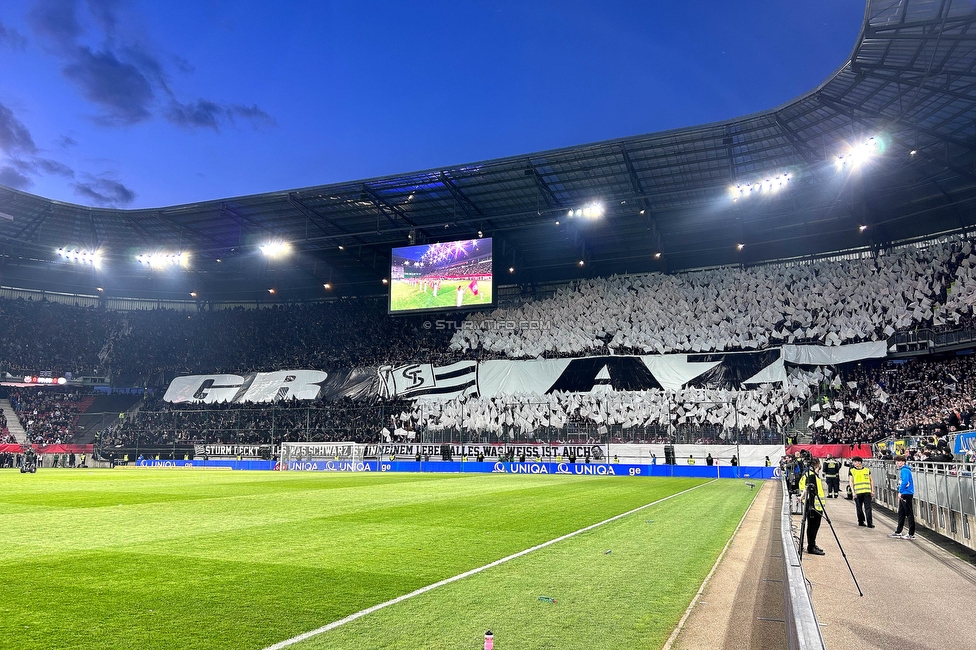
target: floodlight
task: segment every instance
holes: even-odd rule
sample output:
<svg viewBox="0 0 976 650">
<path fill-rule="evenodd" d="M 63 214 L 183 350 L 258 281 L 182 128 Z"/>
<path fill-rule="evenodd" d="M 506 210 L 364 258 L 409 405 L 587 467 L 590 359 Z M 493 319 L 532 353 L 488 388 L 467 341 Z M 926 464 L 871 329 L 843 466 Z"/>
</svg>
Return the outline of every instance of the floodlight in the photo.
<svg viewBox="0 0 976 650">
<path fill-rule="evenodd" d="M 63 259 L 75 262 L 80 262 L 84 264 L 89 264 L 97 268 L 101 263 L 101 253 L 98 251 L 86 251 L 75 249 L 62 248 L 57 249 L 56 254 Z"/>
<path fill-rule="evenodd" d="M 515 270 L 514 267 L 509 267 L 509 273 L 514 273 Z"/>
<path fill-rule="evenodd" d="M 154 268 L 161 268 L 173 266 L 186 267 L 189 261 L 189 254 L 184 252 L 178 253 L 169 253 L 156 252 L 152 253 L 143 253 L 136 256 L 136 260 L 142 264 Z"/>
<path fill-rule="evenodd" d="M 265 256 L 273 258 L 287 256 L 291 251 L 291 246 L 289 242 L 276 241 L 272 242 L 269 242 L 261 246 L 260 249 Z"/>
<path fill-rule="evenodd" d="M 744 244 L 742 243 L 738 243 L 737 246 L 737 250 L 741 251 L 744 247 Z"/>
</svg>

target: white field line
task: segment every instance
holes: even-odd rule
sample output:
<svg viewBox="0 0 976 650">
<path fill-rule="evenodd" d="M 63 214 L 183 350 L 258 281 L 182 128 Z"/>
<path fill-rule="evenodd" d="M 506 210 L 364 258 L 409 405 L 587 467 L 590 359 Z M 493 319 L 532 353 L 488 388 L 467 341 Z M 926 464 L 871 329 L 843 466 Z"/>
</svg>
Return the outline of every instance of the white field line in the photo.
<svg viewBox="0 0 976 650">
<path fill-rule="evenodd" d="M 303 633 L 265 648 L 264 650 L 279 650 L 329 631 L 384 608 L 396 604 L 502 564 L 612 522 L 709 484 L 718 479 L 713 479 L 707 482 L 668 496 L 599 522 L 508 556 L 485 565 L 423 587 L 409 593 L 370 607 L 311 631 Z"/>
<path fill-rule="evenodd" d="M 670 650 L 693 610 L 724 557 L 727 551 L 736 537 L 746 517 L 750 512 L 759 496 L 757 492 L 757 494 L 746 510 L 736 528 L 716 560 L 711 570 L 704 580 L 700 588 L 689 605 L 684 614 L 664 645 L 661 650 Z M 765 482 L 759 484 L 762 490 Z"/>
</svg>

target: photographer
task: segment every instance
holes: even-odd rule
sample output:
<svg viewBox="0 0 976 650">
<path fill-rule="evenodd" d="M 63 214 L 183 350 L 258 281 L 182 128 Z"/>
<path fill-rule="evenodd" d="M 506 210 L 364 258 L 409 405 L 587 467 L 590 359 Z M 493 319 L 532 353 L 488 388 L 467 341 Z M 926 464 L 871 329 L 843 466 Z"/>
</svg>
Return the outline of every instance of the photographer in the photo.
<svg viewBox="0 0 976 650">
<path fill-rule="evenodd" d="M 789 494 L 794 495 L 799 493 L 799 488 L 798 483 L 801 470 L 801 464 L 799 460 L 799 454 L 792 456 L 788 454 L 782 458 L 782 470 L 785 477 Z"/>
<path fill-rule="evenodd" d="M 825 556 L 824 551 L 816 545 L 816 539 L 822 520 L 824 491 L 823 484 L 817 473 L 820 466 L 819 459 L 811 458 L 808 463 L 808 467 L 801 476 L 798 487 L 804 503 L 804 511 L 806 519 L 806 532 L 807 554 Z"/>
</svg>

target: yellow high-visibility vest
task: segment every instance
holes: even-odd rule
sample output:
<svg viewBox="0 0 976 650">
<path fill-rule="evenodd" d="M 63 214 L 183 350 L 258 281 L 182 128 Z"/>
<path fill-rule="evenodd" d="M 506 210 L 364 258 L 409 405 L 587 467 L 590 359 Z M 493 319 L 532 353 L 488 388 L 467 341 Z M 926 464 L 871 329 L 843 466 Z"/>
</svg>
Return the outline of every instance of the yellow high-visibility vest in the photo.
<svg viewBox="0 0 976 650">
<path fill-rule="evenodd" d="M 850 472 L 852 488 L 855 494 L 870 493 L 871 491 L 871 476 L 870 469 L 866 467 L 862 467 L 861 469 L 851 468 Z"/>
</svg>

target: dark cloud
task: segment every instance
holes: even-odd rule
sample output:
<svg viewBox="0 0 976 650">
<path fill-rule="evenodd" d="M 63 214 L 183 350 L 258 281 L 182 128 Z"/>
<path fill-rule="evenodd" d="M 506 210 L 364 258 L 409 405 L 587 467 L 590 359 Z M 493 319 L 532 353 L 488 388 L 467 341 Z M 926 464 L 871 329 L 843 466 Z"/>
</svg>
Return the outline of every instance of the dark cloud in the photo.
<svg viewBox="0 0 976 650">
<path fill-rule="evenodd" d="M 56 141 L 58 145 L 63 148 L 67 148 L 78 145 L 78 142 L 71 137 L 66 135 L 64 135 Z"/>
<path fill-rule="evenodd" d="M 255 129 L 275 125 L 275 120 L 265 111 L 255 105 L 227 104 L 201 98 L 187 103 L 179 101 L 159 56 L 137 39 L 126 38 L 118 10 L 130 0 L 86 0 L 87 9 L 105 37 L 98 51 L 81 44 L 79 40 L 83 33 L 77 14 L 78 0 L 37 0 L 28 15 L 28 23 L 33 33 L 53 47 L 53 52 L 63 63 L 62 74 L 78 88 L 83 97 L 103 111 L 94 121 L 103 126 L 128 126 L 148 120 L 164 106 L 161 115 L 170 122 L 184 128 L 205 128 L 219 132 L 222 126 L 244 120 Z M 185 73 L 192 71 L 192 64 L 179 57 L 172 57 L 170 65 Z"/>
<path fill-rule="evenodd" d="M 166 118 L 172 123 L 182 127 L 191 128 L 197 127 L 210 128 L 219 132 L 219 124 L 226 116 L 226 109 L 215 103 L 208 100 L 201 99 L 184 105 L 176 101 L 171 102 L 170 107 L 166 114 Z"/>
<path fill-rule="evenodd" d="M 86 47 L 80 47 L 74 62 L 63 69 L 64 76 L 77 85 L 86 99 L 102 107 L 107 113 L 96 120 L 100 123 L 111 126 L 129 125 L 143 121 L 150 117 L 150 107 L 154 98 L 152 86 L 143 73 L 134 65 L 121 61 L 111 51 L 95 52 Z"/>
<path fill-rule="evenodd" d="M 76 194 L 90 200 L 93 204 L 109 207 L 121 207 L 132 203 L 136 196 L 134 192 L 119 182 L 111 179 L 90 177 L 86 182 L 73 183 L 73 186 Z"/>
<path fill-rule="evenodd" d="M 185 74 L 191 73 L 195 71 L 195 67 L 187 60 L 177 55 L 173 55 L 172 58 L 174 64 L 179 71 Z"/>
<path fill-rule="evenodd" d="M 248 106 L 238 105 L 234 104 L 228 108 L 228 113 L 232 119 L 236 117 L 242 118 L 250 122 L 253 128 L 258 128 L 266 126 L 275 126 L 276 122 L 272 116 L 255 105 Z"/>
<path fill-rule="evenodd" d="M 4 46 L 19 50 L 25 49 L 27 40 L 24 36 L 12 28 L 5 27 L 1 21 L 0 23 L 0 46 Z"/>
<path fill-rule="evenodd" d="M 13 113 L 9 108 L 0 103 L 0 150 L 8 154 L 21 153 L 35 153 L 36 147 L 28 129 Z"/>
<path fill-rule="evenodd" d="M 27 14 L 27 22 L 32 31 L 38 36 L 43 38 L 58 51 L 67 52 L 73 49 L 78 38 L 82 32 L 77 16 L 75 0 L 38 0 Z"/>
<path fill-rule="evenodd" d="M 208 128 L 218 132 L 221 126 L 227 123 L 235 124 L 238 119 L 243 119 L 251 123 L 252 127 L 271 126 L 275 125 L 274 119 L 266 112 L 255 105 L 247 106 L 233 104 L 229 105 L 220 104 L 201 98 L 194 102 L 184 104 L 177 101 L 172 101 L 165 117 L 172 123 L 185 128 Z"/>
<path fill-rule="evenodd" d="M 124 3 L 120 0 L 87 0 L 88 7 L 91 14 L 99 24 L 108 38 L 113 38 L 116 32 L 118 22 L 117 11 L 118 7 Z"/>
<path fill-rule="evenodd" d="M 49 174 L 54 174 L 63 176 L 73 178 L 75 174 L 73 169 L 66 165 L 57 161 L 49 159 L 37 159 L 36 164 L 37 168 L 42 171 Z"/>
<path fill-rule="evenodd" d="M 4 185 L 10 187 L 24 190 L 29 188 L 33 185 L 33 181 L 25 175 L 20 172 L 12 166 L 4 166 L 0 168 L 0 185 Z"/>
</svg>

